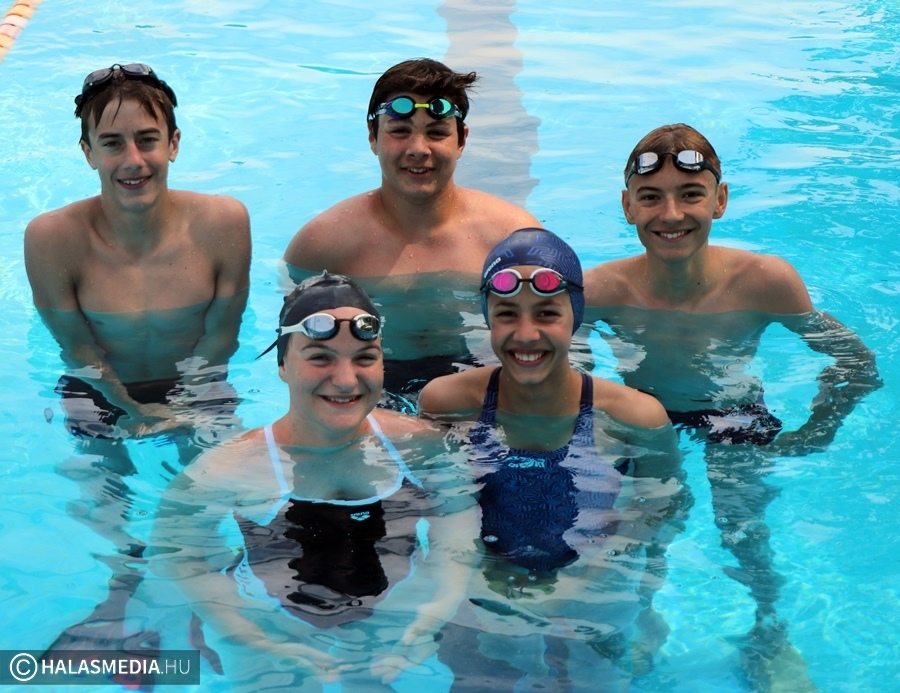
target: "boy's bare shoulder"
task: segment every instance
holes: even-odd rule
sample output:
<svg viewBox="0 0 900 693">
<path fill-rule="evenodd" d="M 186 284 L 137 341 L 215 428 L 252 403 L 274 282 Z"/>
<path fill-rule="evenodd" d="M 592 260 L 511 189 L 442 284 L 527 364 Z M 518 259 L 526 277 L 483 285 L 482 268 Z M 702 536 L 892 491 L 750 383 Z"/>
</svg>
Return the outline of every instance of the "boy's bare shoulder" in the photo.
<svg viewBox="0 0 900 693">
<path fill-rule="evenodd" d="M 26 235 L 41 236 L 52 235 L 69 236 L 75 232 L 85 232 L 90 225 L 100 198 L 94 197 L 74 202 L 60 208 L 44 212 L 30 221 L 26 228 Z"/>
<path fill-rule="evenodd" d="M 289 265 L 314 271 L 325 269 L 334 272 L 347 273 L 343 267 L 347 258 L 353 258 L 359 250 L 373 242 L 373 237 L 377 235 L 379 227 L 375 196 L 378 191 L 370 191 L 340 201 L 316 216 L 300 228 L 289 243 L 283 257 Z"/>
<path fill-rule="evenodd" d="M 223 195 L 214 195 L 189 191 L 170 191 L 171 198 L 177 210 L 183 210 L 182 214 L 191 227 L 199 227 L 211 233 L 230 234 L 249 232 L 249 214 L 244 204 L 234 197 Z"/>
<path fill-rule="evenodd" d="M 95 209 L 98 205 L 98 198 L 91 198 L 72 203 L 61 208 L 43 213 L 32 220 L 26 227 L 24 237 L 26 263 L 35 262 L 71 265 L 78 263 L 90 249 L 90 232 L 94 225 Z"/>
<path fill-rule="evenodd" d="M 592 306 L 632 305 L 636 303 L 636 291 L 635 278 L 644 276 L 646 272 L 644 255 L 639 255 L 626 258 L 605 262 L 585 271 L 583 279 L 586 304 Z"/>
<path fill-rule="evenodd" d="M 463 216 L 469 219 L 480 220 L 484 225 L 496 228 L 501 239 L 513 231 L 523 228 L 542 227 L 538 219 L 524 208 L 489 193 L 469 188 L 458 187 L 457 192 L 462 202 Z"/>
<path fill-rule="evenodd" d="M 740 309 L 779 314 L 799 314 L 811 311 L 812 306 L 806 286 L 796 269 L 787 261 L 779 256 L 757 253 L 744 250 L 713 246 L 726 273 L 731 276 L 729 289 L 740 303 Z"/>
</svg>

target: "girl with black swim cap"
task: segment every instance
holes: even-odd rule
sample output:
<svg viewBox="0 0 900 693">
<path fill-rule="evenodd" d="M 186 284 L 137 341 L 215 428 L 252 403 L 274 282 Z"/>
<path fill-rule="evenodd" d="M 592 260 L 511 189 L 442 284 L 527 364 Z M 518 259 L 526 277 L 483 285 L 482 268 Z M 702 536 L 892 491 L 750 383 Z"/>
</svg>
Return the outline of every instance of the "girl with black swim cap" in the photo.
<svg viewBox="0 0 900 693">
<path fill-rule="evenodd" d="M 451 680 L 435 657 L 434 634 L 458 603 L 466 580 L 454 580 L 455 566 L 444 550 L 447 523 L 437 516 L 435 494 L 429 490 L 427 474 L 410 468 L 443 450 L 438 432 L 420 420 L 376 407 L 383 388 L 382 320 L 372 300 L 348 277 L 326 273 L 304 280 L 285 300 L 275 342 L 280 378 L 289 386 L 289 410 L 272 424 L 250 431 L 205 453 L 179 476 L 165 495 L 153 542 L 162 559 L 156 561 L 156 572 L 174 578 L 215 633 L 248 650 L 275 656 L 261 661 L 261 677 L 285 661 L 297 684 L 307 677 L 322 682 L 416 678 L 408 669 L 429 673 L 430 680 Z M 384 643 L 377 627 L 363 627 L 363 622 L 384 611 L 390 612 L 397 641 Z M 225 519 L 237 526 L 240 541 L 235 555 L 216 531 Z"/>
</svg>

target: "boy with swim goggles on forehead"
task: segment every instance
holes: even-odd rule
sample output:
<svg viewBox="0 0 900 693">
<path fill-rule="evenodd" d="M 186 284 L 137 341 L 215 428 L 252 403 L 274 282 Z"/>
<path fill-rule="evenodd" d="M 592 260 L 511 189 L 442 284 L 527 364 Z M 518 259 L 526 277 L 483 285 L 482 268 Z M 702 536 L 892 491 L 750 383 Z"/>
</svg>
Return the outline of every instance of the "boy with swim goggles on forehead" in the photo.
<svg viewBox="0 0 900 693">
<path fill-rule="evenodd" d="M 188 465 L 202 450 L 198 443 L 231 434 L 236 424 L 237 393 L 227 381 L 228 362 L 235 352 L 249 285 L 251 245 L 248 211 L 236 198 L 168 188 L 168 173 L 179 152 L 181 136 L 175 121 L 176 93 L 147 64 L 125 62 L 89 71 L 74 101 L 81 128 L 80 147 L 87 163 L 98 174 L 99 194 L 37 216 L 25 229 L 24 258 L 36 308 L 60 347 L 66 367 L 56 386 L 65 415 L 65 426 L 78 441 L 68 474 L 79 480 L 87 507 L 103 507 L 102 515 L 78 509 L 72 514 L 107 539 L 110 549 L 100 560 L 112 571 L 109 598 L 97 607 L 116 626 L 103 633 L 103 642 L 116 650 L 127 601 L 142 579 L 145 547 L 130 525 L 133 497 L 128 476 L 138 473 L 125 440 L 174 441 L 181 465 Z M 67 628 L 58 642 L 80 643 L 87 650 L 99 642 L 94 615 Z M 134 334 L 140 334 L 140 348 L 136 349 Z M 163 246 L 167 262 L 158 260 Z"/>
<path fill-rule="evenodd" d="M 775 495 L 765 482 L 776 455 L 821 452 L 833 439 L 842 421 L 866 394 L 881 386 L 873 354 L 852 331 L 829 315 L 815 310 L 803 279 L 791 264 L 779 256 L 709 243 L 714 222 L 726 213 L 729 185 L 721 179 L 721 164 L 711 142 L 695 128 L 681 122 L 654 128 L 635 145 L 623 169 L 626 187 L 621 196 L 624 219 L 634 227 L 646 252 L 606 262 L 584 273 L 588 304 L 597 307 L 596 317 L 609 325 L 620 360 L 619 371 L 625 383 L 659 398 L 674 424 L 694 440 L 704 441 L 712 508 L 721 531 L 722 542 L 737 559 L 742 582 L 755 600 L 756 620 L 746 641 L 753 644 L 741 656 L 748 663 L 760 663 L 746 672 L 766 690 L 774 686 L 767 679 L 788 661 L 796 676 L 789 687 L 791 691 L 812 690 L 801 654 L 791 645 L 785 625 L 776 612 L 783 577 L 774 570 L 765 517 L 767 505 Z M 763 401 L 763 383 L 752 367 L 762 333 L 774 322 L 795 333 L 813 350 L 834 359 L 817 376 L 819 391 L 809 409 L 808 420 L 794 431 L 782 431 L 783 423 Z"/>
<path fill-rule="evenodd" d="M 373 121 L 380 115 L 386 115 L 393 119 L 404 119 L 412 117 L 417 109 L 424 109 L 434 120 L 441 120 L 455 116 L 461 119 L 464 117 L 461 111 L 446 98 L 434 98 L 425 103 L 417 103 L 410 96 L 398 96 L 391 100 L 380 104 L 377 110 L 368 116 L 368 121 Z"/>
<path fill-rule="evenodd" d="M 659 153 L 650 151 L 639 154 L 630 160 L 630 166 L 626 166 L 625 181 L 626 186 L 633 175 L 645 175 L 653 173 L 661 169 L 667 156 L 671 156 L 675 167 L 685 172 L 698 172 L 704 170 L 710 171 L 714 176 L 718 185 L 721 181 L 721 174 L 717 167 L 708 162 L 701 152 L 689 149 L 676 152 L 665 152 Z"/>
<path fill-rule="evenodd" d="M 149 65 L 141 63 L 132 63 L 123 65 L 116 63 L 109 67 L 93 71 L 86 76 L 83 82 L 81 93 L 74 97 L 75 109 L 75 116 L 81 120 L 82 128 L 81 141 L 87 143 L 90 123 L 97 127 L 107 105 L 115 99 L 133 99 L 138 101 L 142 108 L 156 117 L 161 114 L 167 126 L 169 139 L 177 129 L 174 109 L 177 105 L 177 98 L 171 87 L 157 75 Z"/>
<path fill-rule="evenodd" d="M 150 66 L 142 63 L 133 63 L 124 65 L 114 64 L 108 68 L 99 69 L 88 74 L 83 83 L 82 90 L 74 99 L 77 108 L 81 108 L 87 100 L 91 98 L 118 73 L 125 79 L 144 81 L 164 92 L 171 102 L 173 107 L 177 107 L 177 100 L 174 92 L 169 85 L 158 77 Z"/>
<path fill-rule="evenodd" d="M 378 160 L 381 174 L 378 188 L 342 200 L 304 224 L 291 240 L 283 255 L 289 276 L 298 282 L 323 269 L 363 280 L 373 290 L 380 309 L 392 326 L 385 345 L 385 391 L 413 400 L 426 381 L 479 362 L 466 331 L 460 330 L 461 314 L 478 305 L 475 294 L 465 290 L 466 276 L 479 275 L 485 255 L 513 230 L 538 225 L 530 212 L 499 197 L 458 185 L 454 177 L 468 137 L 469 90 L 478 80 L 475 72 L 458 72 L 431 58 L 413 58 L 390 67 L 375 81 L 366 110 L 367 145 Z M 380 281 L 389 277 L 404 277 L 401 281 Z M 434 253 L 435 246 L 447 251 Z M 440 284 L 439 297 L 433 291 Z"/>
<path fill-rule="evenodd" d="M 387 70 L 375 83 L 368 107 L 367 119 L 374 137 L 378 136 L 377 118 L 384 115 L 394 120 L 409 119 L 421 108 L 434 120 L 445 120 L 452 117 L 458 118 L 458 136 L 460 144 L 464 144 L 463 122 L 469 110 L 468 90 L 477 80 L 476 73 L 456 73 L 437 61 L 426 59 L 418 59 L 400 63 Z M 431 96 L 425 102 L 418 102 L 408 94 L 425 94 Z"/>
</svg>

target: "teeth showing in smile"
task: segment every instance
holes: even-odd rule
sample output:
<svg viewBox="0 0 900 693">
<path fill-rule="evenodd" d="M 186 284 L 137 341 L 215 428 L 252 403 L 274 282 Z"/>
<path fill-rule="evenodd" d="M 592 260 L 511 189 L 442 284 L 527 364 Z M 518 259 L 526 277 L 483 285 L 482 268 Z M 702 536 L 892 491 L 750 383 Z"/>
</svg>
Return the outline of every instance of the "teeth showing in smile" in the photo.
<svg viewBox="0 0 900 693">
<path fill-rule="evenodd" d="M 657 235 L 669 240 L 675 240 L 687 235 L 688 231 L 676 231 L 674 232 L 657 232 Z"/>
<path fill-rule="evenodd" d="M 126 185 L 135 185 L 139 184 L 145 180 L 147 179 L 143 178 L 140 178 L 138 179 L 122 179 L 122 183 Z"/>
<path fill-rule="evenodd" d="M 341 404 L 346 404 L 351 403 L 357 400 L 359 396 L 325 396 L 324 398 L 325 400 Z"/>
<path fill-rule="evenodd" d="M 411 167 L 407 169 L 412 173 L 423 173 L 427 172 L 428 168 L 415 168 Z"/>
<path fill-rule="evenodd" d="M 538 353 L 514 353 L 514 356 L 517 360 L 525 362 L 533 362 L 538 360 L 543 357 L 543 352 Z"/>
</svg>

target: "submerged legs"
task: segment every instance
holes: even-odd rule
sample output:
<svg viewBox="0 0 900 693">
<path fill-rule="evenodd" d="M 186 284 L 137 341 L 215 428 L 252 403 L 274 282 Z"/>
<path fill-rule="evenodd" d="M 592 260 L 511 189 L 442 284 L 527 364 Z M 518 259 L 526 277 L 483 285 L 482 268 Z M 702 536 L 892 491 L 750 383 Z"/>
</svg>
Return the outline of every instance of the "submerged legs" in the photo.
<svg viewBox="0 0 900 693">
<path fill-rule="evenodd" d="M 744 640 L 741 654 L 745 672 L 756 691 L 790 691 L 797 693 L 816 690 L 808 676 L 802 655 L 789 643 L 786 623 L 776 614 L 776 606 L 785 578 L 776 571 L 774 565 L 774 552 L 770 544 L 770 531 L 765 521 L 765 511 L 770 502 L 779 495 L 779 490 L 766 482 L 766 477 L 771 470 L 772 458 L 763 447 L 750 444 L 708 444 L 706 448 L 707 473 L 710 482 L 715 521 L 721 532 L 722 545 L 736 557 L 739 567 L 726 567 L 725 571 L 732 579 L 747 586 L 756 604 L 755 623 Z"/>
</svg>

